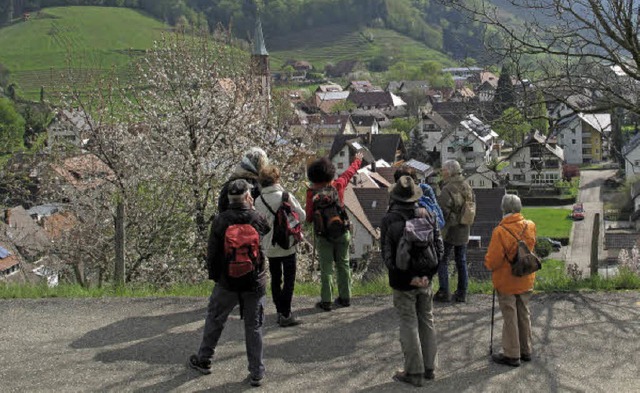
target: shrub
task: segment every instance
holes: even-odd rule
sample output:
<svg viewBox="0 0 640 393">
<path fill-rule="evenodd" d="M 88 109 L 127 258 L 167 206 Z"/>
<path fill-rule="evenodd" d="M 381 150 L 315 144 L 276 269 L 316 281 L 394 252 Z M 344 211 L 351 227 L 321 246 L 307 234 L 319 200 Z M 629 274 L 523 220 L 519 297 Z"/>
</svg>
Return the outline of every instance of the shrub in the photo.
<svg viewBox="0 0 640 393">
<path fill-rule="evenodd" d="M 537 256 L 541 258 L 545 258 L 550 255 L 550 254 L 553 250 L 553 248 L 551 244 L 548 239 L 544 238 L 538 238 L 536 242 L 535 248 L 534 251 Z"/>
</svg>

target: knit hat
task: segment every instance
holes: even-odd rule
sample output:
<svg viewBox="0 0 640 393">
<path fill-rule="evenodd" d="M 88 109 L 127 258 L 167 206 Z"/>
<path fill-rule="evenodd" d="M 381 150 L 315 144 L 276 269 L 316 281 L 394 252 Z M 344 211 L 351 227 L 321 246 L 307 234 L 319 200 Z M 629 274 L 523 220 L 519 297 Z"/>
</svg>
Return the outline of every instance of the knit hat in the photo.
<svg viewBox="0 0 640 393">
<path fill-rule="evenodd" d="M 413 180 L 410 176 L 401 176 L 398 180 L 390 189 L 390 198 L 395 201 L 400 202 L 408 203 L 415 202 L 420 199 L 423 193 L 421 189 Z"/>
</svg>

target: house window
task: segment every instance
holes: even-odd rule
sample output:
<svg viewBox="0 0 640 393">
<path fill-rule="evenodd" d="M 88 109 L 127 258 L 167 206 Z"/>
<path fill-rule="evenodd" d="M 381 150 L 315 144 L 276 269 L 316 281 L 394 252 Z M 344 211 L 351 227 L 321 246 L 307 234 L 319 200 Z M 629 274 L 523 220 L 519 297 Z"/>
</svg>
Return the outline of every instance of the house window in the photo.
<svg viewBox="0 0 640 393">
<path fill-rule="evenodd" d="M 514 162 L 514 168 L 524 168 L 526 167 L 526 163 L 524 162 Z"/>
<path fill-rule="evenodd" d="M 469 180 L 469 184 L 472 188 L 474 185 L 474 181 L 473 180 Z"/>
<path fill-rule="evenodd" d="M 640 166 L 640 160 L 635 160 L 634 162 L 634 166 Z"/>
<path fill-rule="evenodd" d="M 337 164 L 337 168 L 339 169 L 343 169 L 344 168 L 344 164 L 341 162 Z"/>
<path fill-rule="evenodd" d="M 447 152 L 449 153 L 453 153 L 454 152 L 454 148 L 450 146 L 450 147 L 447 148 Z"/>
<path fill-rule="evenodd" d="M 473 146 L 467 146 L 469 147 L 464 147 L 463 146 L 462 151 L 466 153 L 469 152 L 473 152 Z"/>
<path fill-rule="evenodd" d="M 522 174 L 514 174 L 513 176 L 513 180 L 516 181 L 523 181 L 525 180 L 525 176 Z"/>
<path fill-rule="evenodd" d="M 340 157 L 344 157 L 345 155 L 345 151 L 343 150 L 344 151 L 340 151 L 339 155 Z"/>
<path fill-rule="evenodd" d="M 572 139 L 572 144 L 576 144 L 576 139 Z"/>
</svg>

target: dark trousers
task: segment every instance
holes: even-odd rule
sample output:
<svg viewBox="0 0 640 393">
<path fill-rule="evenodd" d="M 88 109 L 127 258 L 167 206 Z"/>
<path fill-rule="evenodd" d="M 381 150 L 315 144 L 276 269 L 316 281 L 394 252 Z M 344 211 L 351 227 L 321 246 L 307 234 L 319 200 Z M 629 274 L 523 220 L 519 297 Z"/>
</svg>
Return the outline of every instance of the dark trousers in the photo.
<svg viewBox="0 0 640 393">
<path fill-rule="evenodd" d="M 199 360 L 210 360 L 213 356 L 224 327 L 229 315 L 242 298 L 243 304 L 243 316 L 245 331 L 245 342 L 248 361 L 248 369 L 251 375 L 256 378 L 263 377 L 265 370 L 263 359 L 262 327 L 264 318 L 265 296 L 254 292 L 235 292 L 227 290 L 216 284 L 209 301 L 202 342 L 198 354 Z"/>
<path fill-rule="evenodd" d="M 273 301 L 276 307 L 277 312 L 285 317 L 289 317 L 291 313 L 291 307 L 294 290 L 296 274 L 296 253 L 282 257 L 269 257 L 269 268 L 271 276 L 271 286 Z"/>
<path fill-rule="evenodd" d="M 454 253 L 455 264 L 458 275 L 457 292 L 460 293 L 466 293 L 468 285 L 468 277 L 466 255 L 467 245 L 455 246 L 450 243 L 444 242 L 444 252 L 443 257 L 438 266 L 438 274 L 440 291 L 449 292 L 449 288 L 448 265 L 452 250 Z"/>
</svg>

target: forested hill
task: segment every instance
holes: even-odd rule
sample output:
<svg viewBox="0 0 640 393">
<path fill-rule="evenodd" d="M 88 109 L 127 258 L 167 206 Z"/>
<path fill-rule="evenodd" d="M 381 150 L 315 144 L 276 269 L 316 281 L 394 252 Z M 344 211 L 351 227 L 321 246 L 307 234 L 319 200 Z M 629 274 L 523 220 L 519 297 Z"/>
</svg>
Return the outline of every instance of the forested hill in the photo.
<svg viewBox="0 0 640 393">
<path fill-rule="evenodd" d="M 456 59 L 475 57 L 482 51 L 483 26 L 469 23 L 456 11 L 436 0 L 0 0 L 0 25 L 5 24 L 27 12 L 34 11 L 44 7 L 68 5 L 97 5 L 134 8 L 142 10 L 170 24 L 188 25 L 212 30 L 219 26 L 232 30 L 237 37 L 246 39 L 252 30 L 256 15 L 261 15 L 265 32 L 268 36 L 281 36 L 303 30 L 333 25 L 367 26 L 377 28 L 387 28 L 408 36 L 435 50 L 443 52 Z"/>
</svg>

